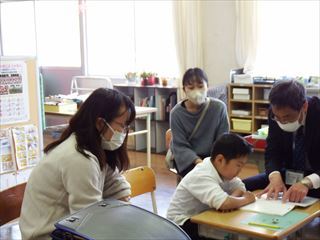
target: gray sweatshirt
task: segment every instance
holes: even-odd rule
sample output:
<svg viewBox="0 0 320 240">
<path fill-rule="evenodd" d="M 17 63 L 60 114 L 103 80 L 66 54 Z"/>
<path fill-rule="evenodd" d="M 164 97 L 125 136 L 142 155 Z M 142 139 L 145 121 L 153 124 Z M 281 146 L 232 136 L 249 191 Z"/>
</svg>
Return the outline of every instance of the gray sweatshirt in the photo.
<svg viewBox="0 0 320 240">
<path fill-rule="evenodd" d="M 179 102 L 172 110 L 170 114 L 170 127 L 172 131 L 172 140 L 170 148 L 171 148 L 177 167 L 180 172 L 184 170 L 194 162 L 198 158 L 202 158 L 210 156 L 212 146 L 214 142 L 220 135 L 229 131 L 229 124 L 227 112 L 225 104 L 217 99 L 211 98 L 211 103 L 198 129 L 190 141 L 188 139 L 197 123 L 205 106 L 205 104 L 200 108 L 198 112 L 192 113 L 187 111 L 183 104 L 184 101 Z"/>
</svg>

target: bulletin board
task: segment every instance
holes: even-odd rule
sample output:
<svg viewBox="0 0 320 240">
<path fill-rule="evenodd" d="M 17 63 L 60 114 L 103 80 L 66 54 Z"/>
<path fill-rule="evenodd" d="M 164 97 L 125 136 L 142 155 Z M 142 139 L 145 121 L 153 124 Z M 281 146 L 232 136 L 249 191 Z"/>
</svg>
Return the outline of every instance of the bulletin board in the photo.
<svg viewBox="0 0 320 240">
<path fill-rule="evenodd" d="M 0 146 L 0 174 L 19 170 L 35 166 L 40 159 L 43 145 L 41 113 L 41 106 L 39 76 L 35 57 L 0 57 Z"/>
</svg>

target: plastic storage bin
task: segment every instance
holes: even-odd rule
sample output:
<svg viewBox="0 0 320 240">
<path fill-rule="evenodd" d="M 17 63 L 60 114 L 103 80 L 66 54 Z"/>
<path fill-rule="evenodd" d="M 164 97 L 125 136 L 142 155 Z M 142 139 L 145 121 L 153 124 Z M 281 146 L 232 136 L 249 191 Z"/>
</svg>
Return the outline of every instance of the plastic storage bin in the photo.
<svg viewBox="0 0 320 240">
<path fill-rule="evenodd" d="M 233 129 L 236 130 L 247 131 L 251 131 L 252 127 L 252 120 L 248 119 L 239 119 L 233 118 L 232 120 L 231 118 Z"/>
</svg>

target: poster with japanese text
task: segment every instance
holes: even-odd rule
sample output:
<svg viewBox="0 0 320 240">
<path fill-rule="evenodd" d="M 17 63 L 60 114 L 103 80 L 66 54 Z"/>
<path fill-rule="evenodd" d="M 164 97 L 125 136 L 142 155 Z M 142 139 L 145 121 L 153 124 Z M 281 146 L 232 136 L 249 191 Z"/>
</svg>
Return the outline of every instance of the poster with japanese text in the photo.
<svg viewBox="0 0 320 240">
<path fill-rule="evenodd" d="M 8 172 L 15 171 L 14 152 L 13 153 L 12 142 L 12 138 L 10 129 L 0 129 L 0 174 Z"/>
<path fill-rule="evenodd" d="M 16 127 L 12 128 L 12 133 L 14 145 L 15 153 L 15 158 L 17 166 L 17 169 L 20 170 L 29 167 L 35 166 L 39 161 L 40 154 L 39 153 L 39 141 L 38 132 L 36 126 L 32 125 L 24 125 L 26 126 Z"/>
<path fill-rule="evenodd" d="M 1 61 L 0 66 L 0 121 L 1 125 L 12 124 L 21 122 L 25 122 L 29 120 L 29 104 L 28 89 L 27 68 L 26 63 L 21 61 L 11 62 L 13 61 Z"/>
</svg>

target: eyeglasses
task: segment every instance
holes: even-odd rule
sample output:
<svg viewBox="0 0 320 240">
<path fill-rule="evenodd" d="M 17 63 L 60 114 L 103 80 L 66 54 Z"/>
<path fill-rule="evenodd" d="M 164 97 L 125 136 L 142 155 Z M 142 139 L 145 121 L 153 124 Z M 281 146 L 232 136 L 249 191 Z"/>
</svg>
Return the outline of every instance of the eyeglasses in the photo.
<svg viewBox="0 0 320 240">
<path fill-rule="evenodd" d="M 297 120 L 297 116 L 286 116 L 282 119 L 279 118 L 272 113 L 270 117 L 271 119 L 271 120 L 282 123 L 283 124 L 285 124 L 293 122 Z M 298 117 L 299 120 L 300 115 L 300 111 Z"/>
<path fill-rule="evenodd" d="M 122 131 L 119 132 L 126 133 L 130 130 L 130 127 L 131 129 L 130 125 L 124 125 L 121 123 L 116 121 L 112 121 L 123 129 L 122 130 Z M 104 123 L 108 126 L 109 126 L 109 128 L 113 131 L 115 130 L 110 126 L 111 125 L 107 123 L 106 120 L 103 119 Z"/>
</svg>

